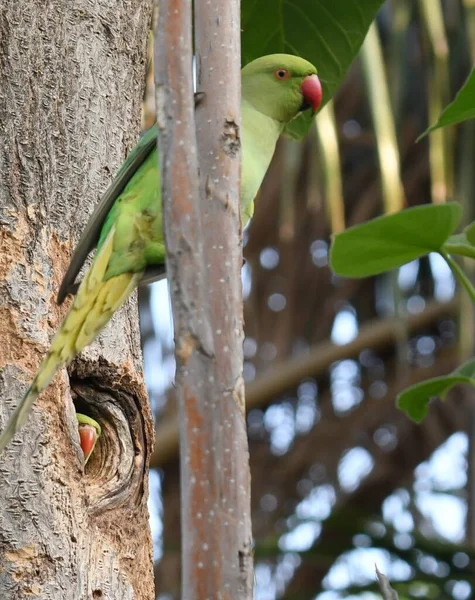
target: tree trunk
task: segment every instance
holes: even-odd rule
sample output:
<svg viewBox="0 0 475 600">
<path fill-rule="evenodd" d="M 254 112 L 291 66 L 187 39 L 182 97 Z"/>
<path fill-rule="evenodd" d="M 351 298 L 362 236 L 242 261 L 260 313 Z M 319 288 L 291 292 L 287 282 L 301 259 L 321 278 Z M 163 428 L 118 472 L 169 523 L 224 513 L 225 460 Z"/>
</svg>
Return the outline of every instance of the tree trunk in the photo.
<svg viewBox="0 0 475 600">
<path fill-rule="evenodd" d="M 37 0 L 5 0 L 0 4 L 0 336 L 0 428 L 4 425 L 33 376 L 67 308 L 55 305 L 55 296 L 68 263 L 70 253 L 92 209 L 137 138 L 145 74 L 146 42 L 150 23 L 151 3 L 145 0 L 52 1 L 46 4 Z M 73 363 L 68 378 L 64 370 L 38 400 L 26 425 L 0 458 L 0 599 L 34 598 L 50 600 L 105 598 L 153 599 L 152 564 L 147 505 L 147 472 L 153 434 L 142 374 L 135 301 L 117 314 L 98 342 Z M 103 436 L 85 469 L 79 445 L 73 400 L 78 408 L 102 422 Z"/>
</svg>

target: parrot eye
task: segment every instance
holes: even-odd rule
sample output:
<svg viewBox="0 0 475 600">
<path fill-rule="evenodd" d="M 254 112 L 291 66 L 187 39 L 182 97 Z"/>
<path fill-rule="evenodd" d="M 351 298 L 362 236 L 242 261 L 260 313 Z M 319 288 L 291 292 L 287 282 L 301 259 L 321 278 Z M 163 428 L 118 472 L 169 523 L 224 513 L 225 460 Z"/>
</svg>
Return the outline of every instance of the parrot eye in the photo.
<svg viewBox="0 0 475 600">
<path fill-rule="evenodd" d="M 279 80 L 285 80 L 289 79 L 290 75 L 290 72 L 286 69 L 282 68 L 277 70 L 274 72 L 275 77 Z"/>
</svg>

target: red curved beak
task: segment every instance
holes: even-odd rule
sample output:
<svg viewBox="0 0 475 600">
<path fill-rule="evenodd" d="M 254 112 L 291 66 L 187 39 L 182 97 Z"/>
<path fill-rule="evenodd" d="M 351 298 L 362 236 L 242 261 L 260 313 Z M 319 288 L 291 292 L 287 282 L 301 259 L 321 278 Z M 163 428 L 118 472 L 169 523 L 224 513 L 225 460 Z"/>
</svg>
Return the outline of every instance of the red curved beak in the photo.
<svg viewBox="0 0 475 600">
<path fill-rule="evenodd" d="M 308 107 L 312 108 L 313 113 L 317 112 L 321 104 L 323 95 L 321 83 L 316 73 L 305 78 L 301 85 L 301 89 L 304 100 L 304 104 Z"/>
<path fill-rule="evenodd" d="M 92 425 L 84 424 L 79 424 L 79 435 L 81 448 L 83 452 L 84 456 L 85 463 L 87 462 L 91 454 L 95 444 L 98 437 L 97 431 Z"/>
</svg>

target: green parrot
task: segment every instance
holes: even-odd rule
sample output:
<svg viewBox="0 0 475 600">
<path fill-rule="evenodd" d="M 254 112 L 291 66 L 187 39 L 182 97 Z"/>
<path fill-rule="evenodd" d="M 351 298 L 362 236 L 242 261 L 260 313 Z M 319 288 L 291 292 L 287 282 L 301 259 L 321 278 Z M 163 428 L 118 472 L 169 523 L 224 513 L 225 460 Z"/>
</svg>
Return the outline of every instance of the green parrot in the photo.
<svg viewBox="0 0 475 600">
<path fill-rule="evenodd" d="M 94 339 L 139 283 L 155 281 L 164 275 L 165 251 L 162 224 L 162 204 L 160 194 L 157 142 L 157 129 L 156 124 L 145 133 L 128 157 L 102 198 L 87 224 L 59 290 L 57 301 L 61 304 L 69 292 L 75 294 L 75 300 L 52 341 L 50 348 L 26 393 L 13 413 L 0 437 L 0 453 L 12 437 L 24 424 L 34 400 L 48 386 L 58 369 L 67 364 Z M 254 200 L 270 163 L 278 139 L 286 125 L 301 112 L 310 109 L 314 114 L 321 105 L 322 89 L 315 66 L 301 58 L 284 54 L 273 54 L 256 59 L 242 68 L 242 133 L 241 218 L 244 227 L 253 215 Z M 76 285 L 75 280 L 90 251 L 97 248 L 93 261 L 82 282 Z"/>
</svg>

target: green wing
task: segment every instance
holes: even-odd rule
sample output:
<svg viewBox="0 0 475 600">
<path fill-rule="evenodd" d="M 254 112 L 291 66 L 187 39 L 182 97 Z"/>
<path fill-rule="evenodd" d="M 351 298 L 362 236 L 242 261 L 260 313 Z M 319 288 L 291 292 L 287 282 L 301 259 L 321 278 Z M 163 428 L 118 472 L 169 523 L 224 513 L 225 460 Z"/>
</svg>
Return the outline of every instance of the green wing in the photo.
<svg viewBox="0 0 475 600">
<path fill-rule="evenodd" d="M 90 218 L 76 248 L 67 271 L 62 281 L 57 298 L 57 303 L 61 304 L 69 293 L 75 293 L 77 289 L 76 278 L 89 253 L 97 246 L 104 223 L 110 210 L 131 179 L 156 146 L 157 134 L 157 128 L 155 124 L 144 134 L 130 153 L 116 176 L 104 194 Z"/>
</svg>

